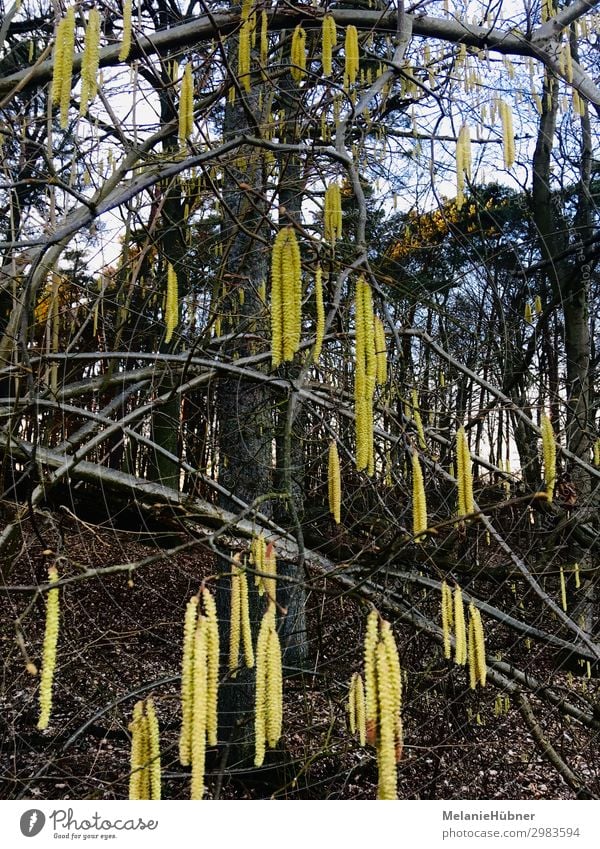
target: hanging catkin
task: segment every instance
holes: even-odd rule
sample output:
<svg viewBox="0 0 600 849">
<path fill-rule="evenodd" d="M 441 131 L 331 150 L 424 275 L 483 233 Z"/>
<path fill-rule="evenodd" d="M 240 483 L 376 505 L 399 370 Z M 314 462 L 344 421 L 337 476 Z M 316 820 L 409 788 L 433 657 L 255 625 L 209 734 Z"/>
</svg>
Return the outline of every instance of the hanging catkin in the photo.
<svg viewBox="0 0 600 849">
<path fill-rule="evenodd" d="M 236 564 L 232 566 L 231 587 L 230 618 L 229 669 L 232 673 L 232 677 L 236 677 L 239 661 L 240 646 L 243 646 L 244 661 L 247 668 L 252 668 L 254 664 L 254 652 L 252 642 L 249 609 L 249 592 L 246 572 Z"/>
<path fill-rule="evenodd" d="M 364 668 L 367 740 L 370 744 L 375 745 L 377 728 L 377 694 L 375 660 L 375 651 L 378 639 L 378 623 L 379 617 L 376 610 L 372 610 L 367 618 L 364 646 Z"/>
<path fill-rule="evenodd" d="M 348 702 L 349 722 L 350 732 L 357 735 L 361 746 L 366 746 L 366 717 L 365 694 L 363 679 L 359 673 L 354 673 L 351 678 L 349 688 Z"/>
<path fill-rule="evenodd" d="M 462 591 L 457 584 L 454 591 L 454 608 L 453 613 L 454 617 L 455 637 L 455 662 L 459 665 L 465 665 L 467 661 L 467 651 L 466 628 L 464 613 L 464 607 L 462 597 Z"/>
<path fill-rule="evenodd" d="M 207 636 L 207 623 L 205 617 L 199 617 L 194 639 L 193 684 L 193 697 L 191 747 L 191 764 L 192 770 L 190 795 L 192 800 L 200 800 L 204 794 L 204 781 L 206 748 L 207 716 L 208 653 Z"/>
<path fill-rule="evenodd" d="M 387 354 L 385 332 L 383 322 L 379 316 L 374 316 L 374 333 L 376 352 L 376 381 L 379 386 L 384 385 L 387 381 Z"/>
<path fill-rule="evenodd" d="M 229 670 L 232 674 L 232 677 L 236 677 L 239 659 L 239 651 L 241 639 L 241 592 L 240 571 L 237 566 L 232 566 L 231 581 L 230 609 L 229 650 Z"/>
<path fill-rule="evenodd" d="M 355 83 L 358 75 L 359 67 L 359 49 L 357 28 L 353 25 L 349 25 L 346 30 L 345 41 L 345 61 L 344 84 L 346 90 Z"/>
<path fill-rule="evenodd" d="M 167 278 L 167 287 L 165 313 L 166 330 L 165 343 L 171 342 L 172 335 L 179 321 L 179 308 L 178 285 L 177 275 L 171 263 L 168 263 Z"/>
<path fill-rule="evenodd" d="M 485 655 L 485 640 L 482 620 L 479 609 L 471 602 L 469 606 L 469 639 L 468 652 L 469 666 L 470 688 L 475 689 L 478 683 L 483 688 L 486 684 L 486 679 L 487 671 Z"/>
<path fill-rule="evenodd" d="M 306 76 L 306 33 L 301 25 L 297 25 L 294 31 L 292 38 L 291 54 L 290 58 L 291 66 L 291 75 L 295 82 L 299 82 Z"/>
<path fill-rule="evenodd" d="M 161 800 L 161 764 L 160 741 L 160 734 L 159 725 L 154 706 L 153 700 L 149 698 L 145 702 L 146 721 L 148 737 L 149 770 L 150 800 Z"/>
<path fill-rule="evenodd" d="M 271 264 L 271 323 L 272 345 L 272 362 L 275 367 L 286 361 L 292 361 L 300 346 L 301 327 L 302 287 L 300 250 L 293 227 L 289 226 L 281 229 L 276 236 L 272 251 Z"/>
<path fill-rule="evenodd" d="M 67 129 L 72 79 L 72 71 L 75 42 L 75 17 L 74 8 L 70 7 L 67 11 L 65 16 L 60 22 L 57 28 L 54 52 L 54 60 L 53 79 L 51 89 L 51 99 L 53 105 L 60 105 L 60 125 L 62 129 Z"/>
<path fill-rule="evenodd" d="M 459 132 L 456 149 L 457 198 L 456 202 L 458 210 L 462 207 L 464 200 L 465 177 L 470 178 L 471 174 L 471 152 L 470 131 L 468 125 L 463 124 Z"/>
<path fill-rule="evenodd" d="M 264 761 L 267 742 L 271 748 L 276 745 L 281 735 L 282 725 L 282 682 L 281 649 L 278 635 L 276 630 L 275 605 L 272 601 L 262 619 L 257 641 L 256 654 L 255 728 L 255 766 L 261 766 Z"/>
<path fill-rule="evenodd" d="M 131 49 L 132 35 L 132 0 L 124 0 L 123 7 L 123 28 L 121 46 L 118 58 L 120 62 L 126 61 L 129 55 Z"/>
<path fill-rule="evenodd" d="M 373 396 L 376 383 L 377 370 L 373 326 L 373 305 L 371 288 L 362 275 L 356 283 L 355 306 L 356 340 L 355 357 L 355 418 L 356 440 L 356 466 L 359 471 L 365 469 L 370 476 L 374 471 L 373 424 Z"/>
<path fill-rule="evenodd" d="M 267 68 L 269 44 L 268 39 L 268 17 L 266 11 L 261 11 L 261 25 L 260 48 L 260 61 L 262 78 L 266 80 L 268 76 L 266 69 Z"/>
<path fill-rule="evenodd" d="M 441 585 L 441 615 L 444 645 L 444 655 L 446 659 L 450 659 L 451 655 L 451 633 L 453 625 L 453 603 L 452 592 L 444 579 Z"/>
<path fill-rule="evenodd" d="M 191 62 L 188 62 L 184 70 L 180 90 L 178 119 L 179 127 L 178 135 L 180 143 L 184 145 L 186 141 L 192 134 L 194 125 L 193 106 L 193 76 Z"/>
<path fill-rule="evenodd" d="M 337 32 L 335 20 L 332 15 L 328 14 L 324 16 L 322 23 L 322 62 L 323 72 L 325 76 L 332 76 L 332 63 L 333 51 L 337 44 Z"/>
<path fill-rule="evenodd" d="M 266 542 L 262 534 L 258 536 L 254 536 L 251 542 L 250 555 L 250 561 L 257 573 L 265 573 L 266 549 Z M 259 595 L 264 595 L 263 577 L 259 574 L 255 574 L 255 585 L 257 586 Z"/>
<path fill-rule="evenodd" d="M 193 706 L 193 674 L 194 652 L 194 638 L 197 622 L 198 604 L 199 598 L 195 596 L 189 600 L 186 609 L 184 623 L 181 686 L 182 722 L 179 741 L 179 761 L 184 766 L 190 766 L 190 754 Z"/>
<path fill-rule="evenodd" d="M 146 768 L 146 756 L 147 740 L 143 701 L 139 700 L 134 707 L 132 721 L 128 727 L 131 734 L 129 800 L 139 800 L 147 798 L 144 788 Z"/>
<path fill-rule="evenodd" d="M 503 100 L 499 100 L 499 111 L 502 125 L 504 166 L 507 170 L 513 166 L 515 159 L 515 141 L 511 106 Z"/>
<path fill-rule="evenodd" d="M 336 524 L 341 523 L 341 483 L 340 462 L 336 442 L 332 441 L 329 446 L 328 465 L 328 490 L 329 510 Z"/>
<path fill-rule="evenodd" d="M 315 343 L 313 351 L 313 362 L 317 364 L 321 353 L 325 330 L 325 314 L 323 294 L 322 273 L 322 268 L 318 264 L 315 275 L 315 299 L 316 321 Z"/>
<path fill-rule="evenodd" d="M 147 701 L 139 700 L 134 707 L 132 721 L 129 725 L 131 736 L 129 795 L 129 800 L 161 800 L 161 768 L 160 731 L 153 701 L 150 697 Z"/>
<path fill-rule="evenodd" d="M 97 93 L 98 83 L 99 51 L 101 20 L 99 10 L 93 7 L 89 12 L 88 24 L 86 28 L 84 49 L 81 67 L 81 82 L 80 115 L 86 115 L 89 103 L 93 101 Z"/>
<path fill-rule="evenodd" d="M 191 799 L 201 799 L 204 792 L 204 774 L 206 745 L 217 745 L 217 719 L 219 664 L 220 653 L 218 623 L 214 599 L 209 590 L 203 586 L 199 596 L 192 597 L 186 608 L 184 627 L 181 696 L 182 694 L 182 724 L 179 741 L 179 755 L 181 764 L 192 766 Z M 203 611 L 199 608 L 201 600 Z"/>
<path fill-rule="evenodd" d="M 458 495 L 458 514 L 460 518 L 471 514 L 475 512 L 473 493 L 473 483 L 470 452 L 464 427 L 460 427 L 457 433 L 457 473 Z"/>
<path fill-rule="evenodd" d="M 217 745 L 218 719 L 217 713 L 218 703 L 219 668 L 220 649 L 217 613 L 214 599 L 207 587 L 202 589 L 202 597 L 207 625 L 207 712 L 206 727 L 208 744 L 212 746 Z"/>
<path fill-rule="evenodd" d="M 418 394 L 416 389 L 411 390 L 411 396 L 412 414 L 417 432 L 420 447 L 423 451 L 427 449 L 427 445 L 425 437 L 425 433 L 420 412 Z"/>
<path fill-rule="evenodd" d="M 544 470 L 544 475 L 546 487 L 546 493 L 548 501 L 552 501 L 556 477 L 556 446 L 552 424 L 548 416 L 544 412 L 541 417 L 542 447 Z"/>
<path fill-rule="evenodd" d="M 376 746 L 379 777 L 378 799 L 397 799 L 397 784 L 396 764 L 402 756 L 403 742 L 402 722 L 400 713 L 402 704 L 402 676 L 397 649 L 390 623 L 380 619 L 377 611 L 371 611 L 368 617 L 365 639 L 364 660 L 365 684 L 366 741 Z M 355 702 L 354 721 L 356 728 L 358 711 Z"/>
<path fill-rule="evenodd" d="M 326 241 L 334 246 L 336 240 L 340 239 L 342 235 L 342 219 L 341 196 L 340 186 L 336 183 L 331 183 L 326 189 L 324 201 L 324 236 Z"/>
<path fill-rule="evenodd" d="M 415 541 L 420 542 L 423 538 L 423 534 L 427 529 L 427 510 L 426 499 L 423 476 L 419 458 L 415 450 L 413 451 L 411 460 L 412 464 L 412 498 L 413 520 L 413 532 Z"/>
<path fill-rule="evenodd" d="M 245 90 L 250 93 L 251 87 L 251 53 L 252 17 L 243 21 L 240 31 L 238 43 L 238 79 Z"/>
<path fill-rule="evenodd" d="M 42 667 L 39 694 L 39 702 L 40 712 L 37 727 L 39 731 L 48 728 L 52 705 L 52 691 L 59 631 L 59 621 L 60 617 L 59 604 L 59 590 L 56 588 L 48 590 L 46 600 L 46 617 L 42 659 Z M 48 569 L 48 575 L 50 584 L 57 582 L 59 578 L 57 568 L 53 566 Z"/>
</svg>

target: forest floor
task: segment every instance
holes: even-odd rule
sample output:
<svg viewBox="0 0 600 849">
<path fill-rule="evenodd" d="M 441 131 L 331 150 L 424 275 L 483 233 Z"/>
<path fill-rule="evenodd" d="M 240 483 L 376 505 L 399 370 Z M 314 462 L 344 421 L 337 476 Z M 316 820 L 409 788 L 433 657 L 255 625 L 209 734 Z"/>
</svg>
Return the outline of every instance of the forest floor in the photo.
<svg viewBox="0 0 600 849">
<path fill-rule="evenodd" d="M 162 732 L 163 799 L 187 799 L 189 792 L 189 771 L 178 764 L 180 646 L 184 606 L 201 581 L 215 572 L 212 553 L 182 553 L 136 569 L 73 582 L 61 592 L 61 622 L 51 724 L 46 732 L 36 731 L 38 678 L 26 671 L 26 659 L 15 639 L 16 619 L 30 660 L 40 666 L 45 604 L 31 592 L 12 592 L 3 599 L 0 632 L 3 663 L 0 696 L 0 799 L 127 799 L 128 793 L 130 736 L 128 726 L 136 699 L 153 696 Z M 407 676 L 404 705 L 405 749 L 397 777 L 400 799 L 571 799 L 575 795 L 534 743 L 516 705 L 509 705 L 492 685 L 474 693 L 469 690 L 464 671 L 443 660 L 438 647 L 403 624 L 394 630 Z M 334 581 L 316 578 L 308 593 L 310 672 L 286 680 L 284 688 L 284 731 L 279 750 L 269 755 L 263 769 L 223 761 L 222 752 L 208 752 L 206 798 L 374 799 L 378 788 L 375 750 L 361 747 L 348 731 L 345 704 L 349 677 L 361 668 L 365 605 L 347 596 Z M 90 525 L 62 512 L 59 518 L 62 550 L 69 558 L 57 561 L 60 575 L 76 577 L 82 570 L 130 563 L 156 553 L 159 533 L 152 539 L 108 525 Z M 566 720 L 532 696 L 530 701 L 543 730 L 570 767 L 600 796 L 600 733 Z M 52 561 L 43 527 L 40 540 L 26 520 L 23 546 L 6 583 L 27 586 L 42 582 Z M 525 667 L 535 668 L 536 677 L 588 693 L 599 684 L 552 670 L 552 651 L 535 645 L 514 647 Z M 489 636 L 489 650 L 499 649 L 508 637 L 499 625 Z"/>
</svg>

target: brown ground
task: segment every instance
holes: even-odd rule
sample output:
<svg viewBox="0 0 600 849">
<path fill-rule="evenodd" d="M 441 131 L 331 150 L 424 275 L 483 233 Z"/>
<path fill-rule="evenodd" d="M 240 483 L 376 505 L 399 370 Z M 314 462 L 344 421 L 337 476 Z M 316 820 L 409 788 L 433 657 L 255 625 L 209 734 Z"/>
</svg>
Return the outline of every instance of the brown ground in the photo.
<svg viewBox="0 0 600 849">
<path fill-rule="evenodd" d="M 189 795 L 189 772 L 177 763 L 179 669 L 182 614 L 188 598 L 214 569 L 212 554 L 196 552 L 136 570 L 71 584 L 61 592 L 61 624 L 51 726 L 44 734 L 36 731 L 38 679 L 26 673 L 24 656 L 15 643 L 15 620 L 20 616 L 26 650 L 39 666 L 44 627 L 44 603 L 40 600 L 25 614 L 33 593 L 12 593 L 3 596 L 1 630 L 3 666 L 0 699 L 0 798 L 40 799 L 127 798 L 131 710 L 137 698 L 153 695 L 160 721 L 163 758 L 163 798 L 181 799 Z M 475 695 L 467 688 L 464 672 L 444 662 L 437 647 L 403 625 L 394 629 L 407 677 L 404 713 L 406 746 L 399 772 L 400 798 L 469 799 L 477 798 L 548 799 L 571 798 L 575 795 L 535 746 L 514 705 L 505 716 L 495 716 L 496 689 L 490 686 Z M 347 682 L 352 672 L 360 669 L 365 609 L 333 584 L 317 581 L 309 599 L 312 674 L 286 681 L 284 731 L 280 749 L 262 771 L 230 763 L 224 771 L 220 755 L 208 758 L 207 797 L 256 798 L 370 799 L 376 797 L 377 771 L 374 750 L 361 748 L 347 731 L 345 705 Z M 102 567 L 136 560 L 157 550 L 148 536 L 143 543 L 136 533 L 85 525 L 63 513 L 60 518 L 63 549 L 70 561 L 58 563 L 61 575 L 76 575 L 83 567 Z M 532 703 L 543 729 L 573 770 L 583 777 L 591 791 L 600 795 L 600 750 L 597 733 L 565 720 L 533 698 Z M 24 547 L 7 582 L 12 586 L 40 582 L 51 559 L 27 523 Z M 530 667 L 541 680 L 550 675 L 552 654 L 534 645 L 529 651 L 499 627 L 488 634 L 488 648 L 494 651 L 510 640 L 514 659 Z M 563 685 L 590 692 L 598 684 L 558 674 Z"/>
</svg>

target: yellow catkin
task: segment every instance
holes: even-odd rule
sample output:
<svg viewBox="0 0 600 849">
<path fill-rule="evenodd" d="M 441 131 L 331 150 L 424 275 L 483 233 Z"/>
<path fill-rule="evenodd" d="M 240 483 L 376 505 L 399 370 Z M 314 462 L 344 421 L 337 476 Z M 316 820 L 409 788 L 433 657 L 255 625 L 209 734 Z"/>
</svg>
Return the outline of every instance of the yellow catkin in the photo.
<svg viewBox="0 0 600 849">
<path fill-rule="evenodd" d="M 365 413 L 365 393 L 366 385 L 365 362 L 365 345 L 364 302 L 359 288 L 362 278 L 357 283 L 355 299 L 355 367 L 354 384 L 355 406 L 356 456 L 356 466 L 359 471 L 366 467 L 368 459 L 368 448 L 364 439 L 365 429 L 363 420 Z"/>
<path fill-rule="evenodd" d="M 467 652 L 466 629 L 461 588 L 457 584 L 454 591 L 454 612 L 455 642 L 455 662 L 459 665 L 465 665 L 467 661 Z"/>
<path fill-rule="evenodd" d="M 268 628 L 263 617 L 257 640 L 256 651 L 256 676 L 255 699 L 255 766 L 259 767 L 263 764 L 266 750 L 266 698 L 267 666 Z"/>
<path fill-rule="evenodd" d="M 262 534 L 253 538 L 251 544 L 251 561 L 257 573 L 261 573 L 265 571 L 266 548 L 266 542 Z M 263 577 L 259 574 L 255 574 L 255 585 L 257 586 L 259 596 L 264 595 L 264 590 Z"/>
<path fill-rule="evenodd" d="M 148 718 L 145 712 L 145 706 L 143 702 L 143 713 L 140 720 L 142 744 L 141 753 L 141 762 L 143 766 L 140 771 L 140 799 L 145 800 L 149 800 L 151 791 L 150 786 L 150 742 Z"/>
<path fill-rule="evenodd" d="M 295 82 L 299 82 L 306 76 L 306 33 L 301 25 L 297 25 L 292 36 L 291 57 L 291 75 Z"/>
<path fill-rule="evenodd" d="M 593 462 L 595 466 L 600 466 L 600 439 L 597 439 L 594 444 L 593 449 Z"/>
<path fill-rule="evenodd" d="M 267 79 L 267 75 L 266 68 L 267 68 L 269 44 L 268 39 L 268 17 L 266 11 L 261 11 L 261 25 L 260 48 L 260 56 L 261 72 L 263 79 Z"/>
<path fill-rule="evenodd" d="M 168 263 L 167 276 L 167 286 L 165 312 L 166 331 L 165 340 L 166 344 L 170 342 L 174 331 L 178 324 L 179 320 L 179 308 L 178 281 L 176 273 L 171 263 Z"/>
<path fill-rule="evenodd" d="M 503 147 L 504 167 L 508 170 L 512 167 L 515 161 L 515 141 L 511 106 L 506 102 L 500 99 L 499 104 L 499 111 L 502 125 L 503 141 Z"/>
<path fill-rule="evenodd" d="M 251 46 L 252 24 L 252 18 L 247 18 L 242 24 L 239 35 L 238 58 L 238 78 L 245 91 L 250 92 L 251 88 Z"/>
<path fill-rule="evenodd" d="M 543 311 L 543 307 L 542 303 L 541 296 L 538 294 L 535 299 L 535 303 L 534 305 L 536 316 L 540 316 L 541 315 Z"/>
<path fill-rule="evenodd" d="M 365 693 L 363 681 L 361 676 L 357 673 L 354 691 L 355 717 L 356 732 L 361 746 L 366 746 L 366 718 Z"/>
<path fill-rule="evenodd" d="M 143 775 L 144 771 L 146 742 L 145 738 L 146 726 L 144 714 L 144 703 L 140 700 L 134 706 L 132 721 L 129 726 L 131 737 L 130 768 L 129 787 L 129 800 L 139 800 L 145 798 L 143 787 Z"/>
<path fill-rule="evenodd" d="M 337 44 L 337 30 L 335 20 L 332 15 L 328 14 L 324 16 L 322 23 L 322 62 L 323 72 L 325 76 L 332 76 L 332 63 L 333 51 Z"/>
<path fill-rule="evenodd" d="M 300 251 L 295 232 L 292 227 L 284 227 L 278 232 L 272 249 L 271 268 L 272 289 L 271 294 L 271 314 L 272 362 L 275 367 L 286 361 L 292 361 L 300 346 L 302 288 Z"/>
<path fill-rule="evenodd" d="M 207 696 L 206 719 L 206 730 L 208 744 L 212 746 L 217 745 L 218 721 L 218 697 L 219 675 L 220 642 L 219 635 L 217 613 L 215 601 L 209 590 L 205 587 L 202 591 L 202 597 L 207 625 Z"/>
<path fill-rule="evenodd" d="M 180 89 L 178 121 L 178 137 L 181 144 L 185 144 L 186 140 L 192 135 L 194 126 L 193 101 L 194 88 L 192 67 L 191 62 L 187 62 L 181 81 Z"/>
<path fill-rule="evenodd" d="M 265 593 L 272 603 L 276 601 L 276 577 L 277 573 L 276 556 L 275 546 L 270 542 L 265 548 L 264 563 L 264 571 L 269 577 L 263 578 L 262 581 Z"/>
<path fill-rule="evenodd" d="M 378 642 L 376 649 L 377 692 L 378 700 L 379 728 L 377 747 L 378 775 L 378 799 L 385 800 L 392 800 L 397 799 L 396 745 L 396 718 L 394 714 L 394 702 L 386 650 L 383 642 Z"/>
<path fill-rule="evenodd" d="M 393 712 L 395 717 L 399 715 L 402 707 L 402 676 L 398 652 L 391 625 L 389 622 L 384 620 L 381 624 L 381 639 L 385 648 L 390 678 L 391 691 L 393 702 Z"/>
<path fill-rule="evenodd" d="M 239 652 L 241 636 L 241 591 L 240 572 L 237 566 L 233 566 L 231 578 L 230 613 L 229 644 L 229 671 L 233 673 L 233 677 L 235 677 L 239 661 Z"/>
<path fill-rule="evenodd" d="M 150 792 L 150 798 L 153 800 L 161 800 L 161 769 L 160 736 L 159 725 L 154 706 L 153 700 L 150 698 L 146 700 L 146 713 L 147 721 L 149 750 Z"/>
<path fill-rule="evenodd" d="M 196 629 L 198 606 L 198 597 L 194 596 L 189 601 L 186 607 L 183 636 L 183 649 L 181 687 L 182 723 L 179 741 L 179 761 L 184 766 L 190 766 L 190 752 L 192 728 L 193 702 L 193 675 L 194 653 L 194 637 Z"/>
<path fill-rule="evenodd" d="M 552 424 L 548 416 L 544 412 L 541 417 L 542 447 L 547 500 L 552 502 L 556 476 L 556 446 Z"/>
<path fill-rule="evenodd" d="M 60 611 L 59 606 L 59 589 L 48 589 L 46 601 L 46 616 L 42 658 L 42 667 L 39 694 L 39 702 L 40 712 L 37 727 L 39 731 L 47 728 L 49 723 L 52 705 L 52 691 L 59 632 Z M 50 584 L 57 582 L 59 578 L 57 568 L 53 566 L 48 569 L 48 575 Z"/>
<path fill-rule="evenodd" d="M 441 614 L 444 645 L 444 655 L 446 659 L 450 659 L 451 655 L 451 633 L 453 617 L 452 616 L 452 593 L 445 580 L 441 585 Z"/>
<path fill-rule="evenodd" d="M 525 304 L 524 313 L 524 317 L 525 323 L 531 325 L 533 322 L 533 314 L 530 302 L 528 300 Z"/>
<path fill-rule="evenodd" d="M 191 785 L 191 800 L 200 800 L 204 794 L 204 780 L 206 752 L 208 669 L 208 644 L 207 635 L 208 625 L 205 617 L 200 616 L 194 638 L 193 695 L 193 708 L 191 746 L 191 764 L 192 768 Z"/>
<path fill-rule="evenodd" d="M 117 59 L 121 62 L 127 61 L 131 49 L 132 35 L 132 0 L 125 0 L 123 4 L 123 31 L 120 51 Z"/>
<path fill-rule="evenodd" d="M 419 459 L 417 453 L 413 452 L 411 460 L 412 464 L 412 500 L 413 522 L 413 532 L 416 543 L 421 541 L 427 528 L 427 511 L 426 498 L 422 471 Z"/>
<path fill-rule="evenodd" d="M 359 56 L 358 33 L 355 25 L 349 25 L 346 30 L 345 41 L 345 61 L 344 84 L 346 89 L 355 83 L 358 75 L 359 67 Z"/>
<path fill-rule="evenodd" d="M 325 314 L 323 294 L 322 275 L 322 268 L 318 264 L 315 275 L 315 297 L 316 319 L 315 343 L 313 351 L 313 362 L 317 364 L 321 353 L 325 330 Z"/>
<path fill-rule="evenodd" d="M 270 603 L 268 608 L 262 619 L 257 640 L 256 653 L 255 727 L 255 766 L 261 766 L 264 761 L 267 739 L 273 740 L 279 730 L 280 737 L 281 727 L 277 728 L 281 708 L 277 688 L 280 684 L 281 668 L 281 656 L 279 647 L 279 661 L 277 657 L 279 641 L 276 632 L 275 607 L 274 603 Z M 273 632 L 277 638 L 276 642 L 270 638 Z M 278 661 L 279 669 L 276 667 Z"/>
<path fill-rule="evenodd" d="M 356 718 L 356 701 L 355 697 L 356 681 L 359 673 L 353 673 L 353 674 L 350 680 L 348 696 L 349 729 L 351 734 L 354 735 L 357 729 Z"/>
<path fill-rule="evenodd" d="M 271 301 L 270 305 L 271 319 L 271 338 L 272 360 L 273 367 L 279 366 L 283 359 L 283 325 L 284 319 L 282 297 L 282 261 L 283 243 L 278 234 L 272 249 L 271 262 Z"/>
<path fill-rule="evenodd" d="M 340 186 L 334 182 L 327 187 L 324 200 L 324 236 L 326 241 L 333 245 L 342 235 L 342 218 L 341 195 Z"/>
<path fill-rule="evenodd" d="M 278 634 L 274 626 L 274 615 L 273 623 L 269 633 L 267 649 L 267 691 L 266 695 L 267 711 L 266 729 L 268 746 L 272 748 L 276 746 L 281 736 L 282 728 L 283 703 L 282 692 L 282 659 L 280 642 Z"/>
<path fill-rule="evenodd" d="M 387 381 L 387 356 L 385 330 L 383 322 L 379 316 L 375 316 L 374 321 L 374 333 L 376 352 L 376 381 L 379 386 L 384 385 Z"/>
<path fill-rule="evenodd" d="M 378 640 L 378 625 L 379 617 L 376 610 L 372 610 L 367 619 L 364 647 L 365 698 L 366 716 L 366 736 L 369 743 L 374 744 L 376 739 L 378 710 L 377 703 L 377 682 L 375 652 Z"/>
<path fill-rule="evenodd" d="M 457 472 L 458 494 L 458 513 L 461 518 L 475 512 L 473 493 L 473 483 L 470 452 L 464 427 L 460 427 L 457 433 Z"/>
<path fill-rule="evenodd" d="M 563 611 L 567 612 L 567 601 L 566 586 L 564 570 L 562 566 L 560 566 L 560 586 L 561 600 L 561 604 Z"/>
<path fill-rule="evenodd" d="M 457 141 L 456 154 L 457 195 L 456 203 L 458 210 L 462 207 L 464 200 L 465 177 L 470 178 L 471 174 L 471 152 L 470 131 L 468 125 L 464 124 L 460 129 Z"/>
<path fill-rule="evenodd" d="M 475 663 L 477 680 L 481 687 L 485 687 L 486 683 L 487 673 L 485 638 L 482 620 L 480 611 L 471 602 L 470 609 L 470 618 L 473 622 L 474 639 L 475 649 Z"/>
<path fill-rule="evenodd" d="M 422 420 L 419 407 L 418 395 L 417 391 L 413 388 L 411 395 L 412 413 L 416 428 L 420 447 L 422 450 L 426 450 L 427 446 Z"/>
<path fill-rule="evenodd" d="M 57 32 L 57 40 L 60 36 L 62 42 L 59 53 L 61 68 L 54 73 L 59 73 L 61 86 L 58 98 L 60 105 L 60 125 L 62 129 L 67 129 L 72 79 L 72 72 L 75 44 L 75 18 L 74 7 L 67 9 L 66 15 Z"/>
<path fill-rule="evenodd" d="M 84 49 L 81 68 L 81 87 L 80 110 L 82 116 L 87 112 L 88 104 L 93 101 L 97 93 L 98 82 L 99 54 L 101 20 L 99 10 L 93 7 L 89 12 L 88 24 L 86 28 Z"/>
<path fill-rule="evenodd" d="M 374 319 L 371 287 L 361 275 L 356 285 L 355 306 L 356 340 L 355 388 L 356 466 L 358 471 L 365 469 L 369 475 L 373 473 L 374 459 L 373 434 L 373 398 L 377 372 L 373 324 Z"/>
<path fill-rule="evenodd" d="M 240 602 L 241 633 L 245 664 L 247 668 L 253 668 L 255 662 L 253 645 L 252 640 L 249 605 L 249 592 L 247 576 L 244 570 L 240 575 Z"/>
<path fill-rule="evenodd" d="M 66 21 L 64 17 L 58 24 L 56 31 L 53 55 L 53 75 L 51 87 L 51 102 L 53 106 L 60 104 L 63 82 L 62 78 L 63 66 L 64 32 Z"/>
<path fill-rule="evenodd" d="M 478 681 L 475 641 L 474 620 L 470 615 L 468 626 L 468 646 L 467 653 L 468 657 L 469 679 L 469 684 L 471 689 L 475 689 L 477 685 Z"/>
<path fill-rule="evenodd" d="M 336 524 L 341 523 L 341 477 L 339 456 L 336 443 L 332 441 L 329 446 L 328 467 L 328 490 L 329 510 Z"/>
</svg>

